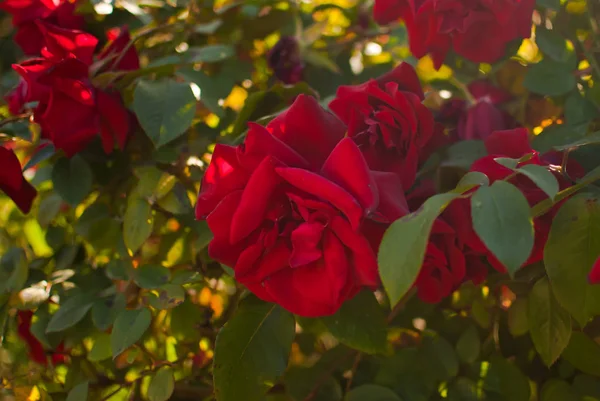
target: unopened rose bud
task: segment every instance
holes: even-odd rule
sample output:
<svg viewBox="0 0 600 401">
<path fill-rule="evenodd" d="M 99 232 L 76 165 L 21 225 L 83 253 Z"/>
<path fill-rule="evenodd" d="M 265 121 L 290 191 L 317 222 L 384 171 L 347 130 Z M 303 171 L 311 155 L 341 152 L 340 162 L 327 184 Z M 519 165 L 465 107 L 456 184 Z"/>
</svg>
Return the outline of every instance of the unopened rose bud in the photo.
<svg viewBox="0 0 600 401">
<path fill-rule="evenodd" d="M 300 47 L 298 41 L 293 36 L 283 36 L 270 51 L 267 59 L 269 67 L 274 71 L 274 75 L 281 81 L 286 84 L 293 84 L 302 80 L 304 67 L 300 54 Z"/>
</svg>

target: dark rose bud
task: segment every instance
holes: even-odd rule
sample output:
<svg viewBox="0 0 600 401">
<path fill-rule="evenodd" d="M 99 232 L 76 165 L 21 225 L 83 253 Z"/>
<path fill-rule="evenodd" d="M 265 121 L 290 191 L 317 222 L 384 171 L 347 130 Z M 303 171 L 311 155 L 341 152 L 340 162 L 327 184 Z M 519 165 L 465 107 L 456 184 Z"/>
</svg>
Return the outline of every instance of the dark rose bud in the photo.
<svg viewBox="0 0 600 401">
<path fill-rule="evenodd" d="M 267 59 L 269 67 L 273 70 L 276 77 L 285 84 L 293 84 L 302 80 L 304 65 L 302 62 L 300 55 L 300 47 L 298 41 L 293 37 L 284 35 L 270 51 Z"/>
</svg>

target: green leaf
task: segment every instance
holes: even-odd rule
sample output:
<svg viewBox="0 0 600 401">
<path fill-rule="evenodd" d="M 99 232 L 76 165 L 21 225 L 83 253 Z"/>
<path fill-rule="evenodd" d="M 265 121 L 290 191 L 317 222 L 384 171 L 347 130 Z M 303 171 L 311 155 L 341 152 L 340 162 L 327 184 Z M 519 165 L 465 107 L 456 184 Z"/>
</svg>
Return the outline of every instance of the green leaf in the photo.
<svg viewBox="0 0 600 401">
<path fill-rule="evenodd" d="M 82 202 L 90 192 L 92 188 L 93 174 L 87 162 L 80 155 L 74 155 L 71 159 L 63 158 L 56 162 L 52 171 L 52 180 L 54 188 L 59 195 L 68 203 L 72 206 L 76 206 Z"/>
<path fill-rule="evenodd" d="M 211 63 L 223 61 L 235 55 L 235 48 L 231 45 L 218 44 L 214 45 L 210 45 L 199 47 L 190 47 L 183 55 L 184 62 L 189 63 L 195 63 L 204 62 Z"/>
<path fill-rule="evenodd" d="M 72 388 L 68 395 L 66 399 L 66 401 L 86 401 L 88 398 L 88 393 L 89 383 L 90 382 L 86 381 L 79 384 Z"/>
<path fill-rule="evenodd" d="M 55 149 L 53 144 L 47 144 L 46 146 L 36 152 L 27 163 L 23 168 L 23 171 L 25 171 L 52 157 L 55 153 Z"/>
<path fill-rule="evenodd" d="M 169 400 L 174 390 L 175 381 L 174 377 L 174 373 L 171 367 L 167 366 L 158 370 L 152 377 L 148 389 L 147 394 L 149 401 L 165 401 Z"/>
<path fill-rule="evenodd" d="M 143 265 L 136 269 L 135 269 L 133 278 L 135 282 L 139 287 L 147 289 L 152 289 L 160 287 L 163 285 L 168 283 L 171 277 L 170 270 L 164 266 L 151 264 L 147 265 Z"/>
<path fill-rule="evenodd" d="M 129 275 L 133 268 L 131 262 L 125 260 L 117 259 L 113 259 L 107 264 L 105 268 L 107 277 L 113 280 L 123 280 L 125 281 L 129 279 Z"/>
<path fill-rule="evenodd" d="M 163 310 L 175 308 L 184 302 L 185 298 L 185 291 L 181 285 L 171 284 L 167 284 L 149 293 L 147 298 L 150 305 L 156 309 Z"/>
<path fill-rule="evenodd" d="M 549 9 L 555 10 L 559 10 L 560 8 L 560 0 L 536 0 L 536 4 L 539 6 Z"/>
<path fill-rule="evenodd" d="M 132 107 L 142 127 L 157 148 L 162 146 L 179 137 L 191 126 L 196 110 L 196 99 L 189 84 L 177 82 L 170 79 L 165 79 L 158 81 L 139 80 L 135 90 Z"/>
<path fill-rule="evenodd" d="M 532 181 L 543 191 L 547 194 L 550 199 L 554 199 L 560 188 L 557 180 L 554 174 L 545 167 L 539 165 L 529 164 L 517 169 L 517 171 L 528 177 Z"/>
<path fill-rule="evenodd" d="M 568 125 L 584 124 L 588 123 L 598 117 L 599 111 L 597 107 L 589 100 L 583 97 L 578 91 L 575 91 L 569 95 L 565 103 L 565 119 Z"/>
<path fill-rule="evenodd" d="M 508 401 L 529 401 L 531 391 L 528 378 L 524 375 L 516 365 L 499 356 L 492 356 L 487 374 L 484 379 L 483 387 L 486 391 L 505 396 L 500 399 Z M 488 399 L 498 399 L 491 397 Z"/>
<path fill-rule="evenodd" d="M 104 298 L 95 301 L 91 311 L 92 319 L 93 323 L 99 330 L 104 331 L 108 329 L 114 322 L 117 316 L 126 306 L 126 299 L 124 293 L 119 293 L 113 298 Z"/>
<path fill-rule="evenodd" d="M 581 139 L 574 142 L 563 145 L 555 146 L 554 149 L 559 150 L 575 149 L 583 146 L 590 145 L 595 145 L 600 143 L 600 131 L 598 131 L 585 136 Z"/>
<path fill-rule="evenodd" d="M 548 30 L 541 26 L 537 26 L 536 29 L 535 41 L 541 51 L 555 61 L 560 62 L 565 62 L 569 60 L 569 58 L 574 56 L 573 51 L 568 48 L 566 39 L 554 30 Z"/>
<path fill-rule="evenodd" d="M 46 330 L 47 333 L 63 331 L 73 326 L 83 319 L 87 312 L 92 308 L 94 300 L 94 296 L 86 293 L 82 293 L 71 297 L 61 304 L 59 309 L 52 317 Z"/>
<path fill-rule="evenodd" d="M 124 310 L 120 312 L 115 321 L 111 335 L 111 347 L 113 358 L 115 358 L 128 348 L 136 343 L 144 334 L 150 326 L 152 319 L 152 313 L 146 308 L 140 308 L 142 309 L 128 310 Z"/>
<path fill-rule="evenodd" d="M 508 328 L 510 333 L 515 337 L 520 336 L 525 334 L 529 331 L 528 312 L 528 303 L 527 298 L 519 298 L 514 302 L 513 302 L 508 311 Z"/>
<path fill-rule="evenodd" d="M 339 67 L 326 53 L 322 53 L 314 50 L 304 50 L 303 53 L 303 60 L 312 65 L 318 67 L 326 69 L 332 72 L 338 74 L 342 72 Z"/>
<path fill-rule="evenodd" d="M 446 193 L 433 196 L 426 201 L 419 210 L 396 221 L 388 228 L 382 240 L 379 250 L 378 259 L 381 279 L 384 287 L 390 299 L 392 306 L 396 305 L 412 286 L 417 277 L 422 265 L 432 226 L 435 220 L 447 205 L 460 195 L 453 193 Z"/>
<path fill-rule="evenodd" d="M 576 79 L 572 72 L 576 67 L 570 63 L 565 63 L 557 62 L 551 59 L 545 59 L 540 62 L 528 67 L 523 84 L 529 91 L 542 95 L 553 96 L 559 96 L 564 95 L 576 88 Z"/>
<path fill-rule="evenodd" d="M 331 316 L 321 318 L 331 333 L 342 343 L 348 346 L 366 353 L 381 353 L 385 352 L 387 343 L 387 326 L 384 312 L 371 291 L 362 291 L 351 300 L 345 302 L 337 313 Z"/>
<path fill-rule="evenodd" d="M 431 364 L 429 367 L 429 373 L 434 375 L 439 381 L 447 380 L 458 375 L 459 365 L 458 357 L 453 346 L 445 338 L 441 336 L 426 332 L 422 339 L 423 342 L 421 352 L 422 357 Z"/>
<path fill-rule="evenodd" d="M 457 354 L 461 361 L 465 363 L 470 364 L 474 363 L 478 358 L 480 353 L 481 344 L 478 331 L 475 326 L 471 325 L 460 336 L 456 345 L 456 350 Z"/>
<path fill-rule="evenodd" d="M 92 362 L 98 362 L 109 359 L 112 356 L 110 334 L 104 333 L 100 333 L 95 339 L 92 348 L 87 356 L 87 359 Z"/>
<path fill-rule="evenodd" d="M 600 254 L 600 205 L 598 198 L 585 194 L 579 194 L 565 202 L 554 218 L 547 242 L 544 251 L 544 262 L 553 291 L 558 301 L 578 322 L 581 326 L 585 326 L 590 318 L 600 313 L 600 287 L 591 285 L 588 281 L 588 276 L 592 266 Z"/>
<path fill-rule="evenodd" d="M 570 384 L 565 381 L 552 379 L 545 383 L 541 390 L 540 401 L 580 401 L 581 399 L 574 389 L 572 388 Z"/>
<path fill-rule="evenodd" d="M 134 253 L 139 249 L 148 238 L 152 232 L 154 222 L 154 218 L 152 213 L 151 206 L 147 200 L 140 198 L 134 197 L 128 200 L 128 203 L 124 218 L 123 231 L 123 237 L 125 244 L 130 251 Z"/>
<path fill-rule="evenodd" d="M 345 399 L 347 401 L 402 401 L 400 397 L 396 393 L 389 389 L 389 388 L 373 384 L 366 384 L 355 388 L 348 392 Z"/>
<path fill-rule="evenodd" d="M 563 358 L 576 368 L 584 373 L 594 376 L 600 377 L 600 345 L 582 332 L 573 332 L 570 340 L 562 355 Z"/>
<path fill-rule="evenodd" d="M 571 325 L 571 317 L 557 302 L 552 293 L 548 279 L 542 277 L 534 286 L 529 295 L 528 308 L 529 331 L 535 347 L 537 351 L 546 365 L 551 366 L 559 357 L 569 342 L 572 330 Z"/>
<path fill-rule="evenodd" d="M 236 313 L 221 330 L 217 336 L 214 360 L 214 381 L 215 393 L 217 401 L 261 401 L 265 393 L 285 371 L 287 366 L 292 343 L 295 335 L 295 323 L 293 315 L 283 309 L 278 305 L 262 302 L 253 297 L 248 297 L 242 301 Z"/>
<path fill-rule="evenodd" d="M 496 181 L 493 185 L 486 187 L 480 187 L 471 199 L 473 228 L 486 246 L 507 269 L 512 276 L 530 256 L 534 243 L 534 234 L 533 221 L 530 216 L 530 208 L 526 198 L 516 187 L 504 181 Z"/>
<path fill-rule="evenodd" d="M 0 293 L 11 293 L 19 291 L 24 287 L 29 276 L 29 267 L 25 253 L 21 248 L 11 248 L 3 254 L 0 260 Z"/>
</svg>

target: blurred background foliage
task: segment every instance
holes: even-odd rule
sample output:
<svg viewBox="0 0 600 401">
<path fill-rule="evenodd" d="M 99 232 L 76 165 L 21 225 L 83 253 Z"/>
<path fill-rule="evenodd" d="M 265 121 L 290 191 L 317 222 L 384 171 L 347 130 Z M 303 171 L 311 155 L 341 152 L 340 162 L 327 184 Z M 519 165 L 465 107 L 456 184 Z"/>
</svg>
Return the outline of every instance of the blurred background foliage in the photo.
<svg viewBox="0 0 600 401">
<path fill-rule="evenodd" d="M 417 61 L 410 55 L 404 25 L 378 27 L 371 19 L 371 2 L 347 0 L 304 0 L 296 2 L 260 0 L 93 0 L 80 2 L 79 11 L 86 16 L 86 30 L 101 39 L 108 28 L 128 25 L 142 60 L 142 69 L 128 73 L 117 82 L 143 127 L 150 120 L 165 123 L 171 140 L 138 131 L 123 150 L 107 156 L 95 145 L 69 160 L 49 146 L 40 149 L 39 130 L 27 121 L 11 121 L 6 104 L 0 107 L 2 137 L 24 139 L 13 144 L 39 194 L 31 213 L 23 216 L 7 197 L 0 198 L 0 378 L 0 399 L 8 401 L 151 400 L 213 400 L 212 366 L 216 334 L 233 315 L 243 291 L 230 276 L 231 271 L 208 258 L 206 247 L 212 236 L 205 222 L 195 221 L 192 207 L 215 142 L 238 143 L 249 121 L 265 122 L 285 108 L 298 93 L 314 94 L 325 106 L 341 84 L 360 83 L 385 73 L 402 60 L 415 65 L 427 93 L 426 104 L 435 111 L 450 99 L 469 98 L 468 83 L 485 77 L 514 97 L 502 107 L 536 135 L 533 146 L 540 151 L 572 142 L 600 129 L 600 59 L 599 4 L 594 0 L 538 0 L 532 37 L 514 45 L 517 56 L 495 65 L 477 65 L 454 56 L 437 72 L 428 56 Z M 600 337 L 600 319 L 573 333 L 564 355 L 549 368 L 534 349 L 529 333 L 530 302 L 546 302 L 530 298 L 531 277 L 491 277 L 485 286 L 464 285 L 448 300 L 434 306 L 411 299 L 388 325 L 362 298 L 351 306 L 360 319 L 344 323 L 343 333 L 369 323 L 366 339 L 345 338 L 335 320 L 298 319 L 289 368 L 282 379 L 268 384 L 267 401 L 381 401 L 470 400 L 543 401 L 600 400 L 600 345 L 591 339 Z M 283 35 L 299 39 L 304 81 L 294 85 L 282 85 L 267 64 L 267 55 Z M 452 172 L 480 156 L 480 146 L 464 146 L 438 155 L 429 165 L 441 188 L 452 188 L 457 178 Z M 18 81 L 10 65 L 23 57 L 12 41 L 10 17 L 0 12 L 0 92 L 7 93 Z M 600 165 L 595 144 L 571 154 L 588 168 Z M 31 344 L 41 343 L 44 364 L 31 360 Z M 575 65 L 567 74 L 546 66 L 549 62 Z M 98 85 L 115 78 L 108 73 L 93 78 Z M 239 324 L 239 335 L 253 328 L 251 321 Z M 256 355 L 269 363 L 269 351 Z M 256 308 L 249 299 L 239 307 Z"/>
</svg>

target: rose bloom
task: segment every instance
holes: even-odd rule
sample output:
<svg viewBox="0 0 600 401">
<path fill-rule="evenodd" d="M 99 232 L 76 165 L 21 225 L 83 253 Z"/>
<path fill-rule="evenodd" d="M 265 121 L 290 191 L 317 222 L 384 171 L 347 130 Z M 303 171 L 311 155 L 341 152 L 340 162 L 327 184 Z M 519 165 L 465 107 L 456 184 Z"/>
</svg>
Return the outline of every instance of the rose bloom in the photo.
<svg viewBox="0 0 600 401">
<path fill-rule="evenodd" d="M 300 95 L 289 109 L 278 116 L 265 127 L 251 123 L 244 143 L 236 147 L 217 144 L 210 165 L 203 178 L 196 208 L 196 218 L 206 220 L 215 237 L 209 245 L 209 255 L 220 262 L 233 267 L 236 279 L 263 300 L 277 303 L 295 314 L 310 317 L 330 315 L 337 311 L 343 302 L 352 297 L 363 287 L 374 289 L 379 285 L 377 261 L 377 240 L 390 223 L 408 212 L 399 178 L 395 174 L 371 171 L 356 144 L 349 138 L 345 138 L 346 127 L 339 119 L 322 108 L 313 97 Z"/>
<path fill-rule="evenodd" d="M 476 101 L 473 105 L 466 100 L 456 98 L 444 103 L 436 115 L 436 120 L 445 126 L 450 128 L 449 133 L 450 140 L 454 141 L 465 140 L 486 139 L 492 132 L 516 128 L 518 124 L 510 114 L 500 108 L 503 103 L 512 100 L 510 94 L 486 81 L 474 81 L 467 87 Z"/>
<path fill-rule="evenodd" d="M 453 48 L 456 53 L 475 63 L 494 63 L 505 55 L 507 44 L 511 41 L 530 37 L 535 0 L 375 0 L 374 17 L 379 24 L 386 24 L 401 18 L 405 23 L 408 31 L 410 48 L 413 55 L 420 58 L 430 53 L 434 62 L 435 67 L 439 69 L 443 63 L 449 50 Z"/>
<path fill-rule="evenodd" d="M 406 63 L 402 63 L 392 71 L 378 78 L 356 86 L 341 86 L 338 90 L 335 98 L 329 105 L 330 109 L 348 125 L 348 136 L 354 140 L 362 151 L 369 166 L 372 170 L 394 172 L 401 178 L 403 188 L 409 189 L 414 182 L 419 165 L 425 161 L 433 148 L 437 147 L 437 141 L 443 140 L 443 133 L 441 127 L 436 125 L 430 110 L 422 104 L 424 96 L 419 80 L 413 67 Z"/>
<path fill-rule="evenodd" d="M 59 28 L 55 26 L 38 23 L 44 35 L 45 45 L 41 52 L 43 57 L 26 61 L 13 67 L 24 79 L 27 92 L 23 102 L 38 102 L 33 118 L 42 127 L 42 136 L 52 142 L 57 149 L 61 149 L 69 156 L 81 151 L 96 135 L 100 134 L 104 151 L 109 154 L 116 143 L 122 149 L 130 131 L 131 116 L 123 104 L 119 94 L 109 88 L 101 89 L 93 86 L 90 77 L 90 70 L 94 62 L 94 53 L 98 42 L 96 38 L 84 32 Z M 129 41 L 129 33 L 124 29 L 121 36 L 117 36 L 100 55 L 98 62 L 105 69 L 114 65 L 116 61 L 115 54 L 121 51 Z M 133 70 L 139 68 L 139 62 L 133 46 L 119 62 L 118 68 L 122 70 Z M 104 62 L 103 58 L 111 57 Z"/>
<path fill-rule="evenodd" d="M 269 52 L 267 58 L 267 62 L 269 66 L 273 71 L 275 76 L 281 81 L 286 84 L 295 84 L 303 79 L 304 64 L 302 61 L 300 53 L 300 47 L 298 41 L 293 36 L 285 36 L 281 38 Z"/>
<path fill-rule="evenodd" d="M 76 8 L 76 2 L 68 0 L 6 0 L 0 3 L 0 10 L 3 10 L 12 15 L 12 23 L 17 28 L 17 32 L 14 37 L 14 41 L 22 48 L 23 52 L 29 55 L 38 55 L 45 45 L 42 31 L 36 21 L 42 21 L 68 29 L 80 29 L 84 23 L 83 17 L 75 14 Z"/>
<path fill-rule="evenodd" d="M 546 167 L 554 174 L 558 181 L 560 190 L 568 188 L 572 184 L 552 166 L 559 167 L 562 159 L 562 154 L 558 152 L 552 152 L 541 155 L 532 149 L 529 142 L 528 132 L 524 127 L 512 130 L 495 132 L 486 139 L 485 144 L 489 155 L 478 160 L 473 163 L 471 170 L 486 174 L 491 184 L 497 180 L 502 180 L 513 174 L 513 170 L 507 168 L 495 161 L 496 158 L 505 157 L 517 159 L 529 154 L 531 155 L 531 159 L 519 163 L 517 167 L 529 164 L 533 164 Z M 486 253 L 488 261 L 497 271 L 506 272 L 505 268 L 485 246 L 473 230 L 472 225 L 470 199 L 459 199 L 454 201 L 449 205 L 444 214 L 447 220 L 457 232 L 462 241 L 477 252 Z M 543 257 L 543 250 L 546 243 L 554 216 L 564 201 L 564 200 L 554 205 L 547 213 L 534 219 L 535 241 L 531 255 L 522 266 L 526 266 L 541 261 Z M 519 189 L 532 207 L 543 200 L 547 199 L 547 195 L 528 178 L 522 174 L 517 174 L 507 181 Z M 567 165 L 567 170 L 571 178 L 579 178 L 586 174 L 583 169 L 577 162 L 571 161 Z"/>
</svg>

